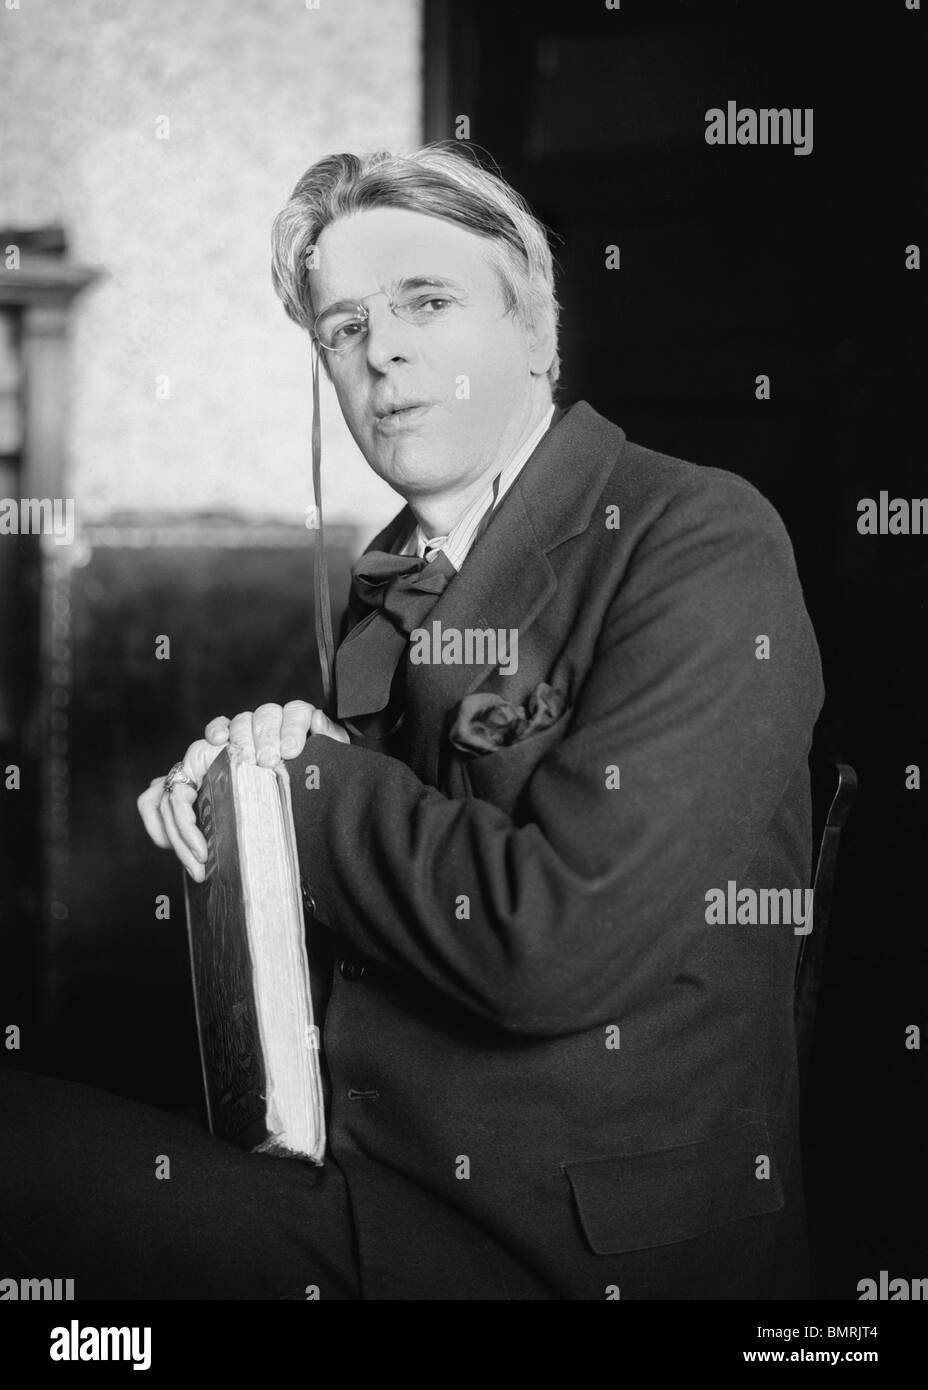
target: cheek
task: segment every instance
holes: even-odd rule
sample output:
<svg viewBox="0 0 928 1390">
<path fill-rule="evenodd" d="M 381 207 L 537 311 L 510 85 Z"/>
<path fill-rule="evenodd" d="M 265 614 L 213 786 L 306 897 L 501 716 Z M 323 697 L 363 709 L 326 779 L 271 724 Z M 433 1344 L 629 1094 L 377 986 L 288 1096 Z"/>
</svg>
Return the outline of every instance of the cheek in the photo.
<svg viewBox="0 0 928 1390">
<path fill-rule="evenodd" d="M 364 426 L 364 418 L 362 412 L 362 393 L 357 389 L 353 389 L 349 380 L 345 379 L 340 380 L 333 375 L 333 384 L 339 407 L 351 433 L 356 439 Z"/>
<path fill-rule="evenodd" d="M 475 335 L 456 344 L 446 359 L 451 386 L 450 395 L 457 415 L 461 408 L 472 411 L 477 405 L 481 416 L 480 426 L 485 432 L 494 428 L 494 420 L 500 412 L 508 413 L 512 408 L 515 393 L 524 388 L 530 376 L 528 356 L 524 341 L 517 332 L 503 333 L 499 331 Z M 460 398 L 466 376 L 469 399 Z"/>
</svg>

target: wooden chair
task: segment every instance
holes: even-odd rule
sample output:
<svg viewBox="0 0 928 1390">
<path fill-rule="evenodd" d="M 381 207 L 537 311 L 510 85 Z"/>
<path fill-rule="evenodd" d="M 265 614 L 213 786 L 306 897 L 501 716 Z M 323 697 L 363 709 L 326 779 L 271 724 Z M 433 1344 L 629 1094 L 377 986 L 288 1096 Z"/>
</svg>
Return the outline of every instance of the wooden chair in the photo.
<svg viewBox="0 0 928 1390">
<path fill-rule="evenodd" d="M 813 930 L 802 939 L 797 962 L 794 1001 L 800 1086 L 804 1092 L 808 1079 L 817 1005 L 821 987 L 826 947 L 834 894 L 837 861 L 842 831 L 847 822 L 857 789 L 857 775 L 849 764 L 831 758 L 817 762 L 813 754 L 813 805 L 823 806 L 818 789 L 823 787 L 826 795 L 831 797 L 824 820 L 818 857 L 813 880 Z"/>
</svg>

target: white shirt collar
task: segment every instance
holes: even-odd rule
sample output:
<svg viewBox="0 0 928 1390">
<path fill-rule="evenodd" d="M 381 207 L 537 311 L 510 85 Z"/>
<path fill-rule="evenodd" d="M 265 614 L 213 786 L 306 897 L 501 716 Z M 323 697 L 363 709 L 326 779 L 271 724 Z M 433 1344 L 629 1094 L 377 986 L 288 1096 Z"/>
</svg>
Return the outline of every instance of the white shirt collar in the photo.
<svg viewBox="0 0 928 1390">
<path fill-rule="evenodd" d="M 511 487 L 550 425 L 555 408 L 553 402 L 538 424 L 516 449 L 501 469 L 467 508 L 447 536 L 425 537 L 420 526 L 416 526 L 400 553 L 423 556 L 427 550 L 440 548 L 458 571 L 475 540 L 481 522 L 488 511 L 496 507 Z"/>
</svg>

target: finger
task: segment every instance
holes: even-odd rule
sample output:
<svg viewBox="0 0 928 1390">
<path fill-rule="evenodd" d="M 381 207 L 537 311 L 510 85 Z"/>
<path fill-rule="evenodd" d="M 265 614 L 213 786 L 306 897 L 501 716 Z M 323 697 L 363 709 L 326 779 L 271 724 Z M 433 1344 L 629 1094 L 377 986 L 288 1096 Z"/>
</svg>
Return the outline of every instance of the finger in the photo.
<svg viewBox="0 0 928 1390">
<path fill-rule="evenodd" d="M 204 739 L 200 739 L 191 744 L 186 751 L 181 762 L 182 769 L 196 789 L 200 786 L 208 769 L 222 751 L 222 747 L 210 743 Z"/>
<path fill-rule="evenodd" d="M 150 837 L 159 848 L 168 849 L 171 845 L 165 833 L 158 807 L 166 778 L 162 776 L 152 780 L 150 787 L 137 798 L 137 806 L 145 828 Z"/>
<path fill-rule="evenodd" d="M 229 736 L 230 745 L 239 750 L 244 754 L 245 761 L 254 763 L 256 759 L 256 753 L 253 732 L 253 717 L 250 710 L 237 715 L 231 720 Z"/>
<path fill-rule="evenodd" d="M 218 716 L 209 722 L 205 728 L 204 735 L 209 742 L 223 745 L 228 742 L 230 720 L 225 716 Z"/>
<path fill-rule="evenodd" d="M 281 753 L 284 758 L 297 757 L 304 747 L 316 710 L 313 705 L 301 700 L 289 701 L 284 707 L 281 734 Z"/>
<path fill-rule="evenodd" d="M 195 804 L 198 790 L 210 766 L 222 751 L 222 747 L 202 739 L 194 742 L 187 749 L 181 762 L 182 770 L 189 782 L 176 781 L 167 800 L 170 804 L 170 814 L 166 816 L 163 805 L 159 802 L 159 812 L 169 838 L 172 827 L 176 831 L 180 840 L 194 857 L 195 862 L 204 863 L 207 856 L 206 842 L 196 823 Z M 171 847 L 176 849 L 176 844 L 172 838 Z"/>
<path fill-rule="evenodd" d="M 266 703 L 258 707 L 253 716 L 252 725 L 256 761 L 260 766 L 273 767 L 280 761 L 281 751 L 281 730 L 283 710 L 279 704 Z"/>
<path fill-rule="evenodd" d="M 197 862 L 205 863 L 208 853 L 206 841 L 197 825 L 195 806 L 198 790 L 193 786 L 176 782 L 170 794 L 171 809 L 174 822 L 181 840 L 193 854 Z"/>
<path fill-rule="evenodd" d="M 185 843 L 181 837 L 174 819 L 174 800 L 176 790 L 169 794 L 163 795 L 159 803 L 159 811 L 163 827 L 171 847 L 184 867 L 197 882 L 203 881 L 205 874 L 204 866 Z"/>
<path fill-rule="evenodd" d="M 323 735 L 344 743 L 350 743 L 349 735 L 343 727 L 332 720 L 320 709 L 316 709 L 312 715 L 311 729 L 312 735 Z"/>
</svg>

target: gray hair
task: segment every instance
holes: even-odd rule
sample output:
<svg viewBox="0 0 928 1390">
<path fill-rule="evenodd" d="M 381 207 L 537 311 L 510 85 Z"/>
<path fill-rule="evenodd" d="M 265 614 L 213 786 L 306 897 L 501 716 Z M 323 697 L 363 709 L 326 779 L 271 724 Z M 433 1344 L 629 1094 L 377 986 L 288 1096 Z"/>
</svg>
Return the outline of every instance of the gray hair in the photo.
<svg viewBox="0 0 928 1390">
<path fill-rule="evenodd" d="M 455 223 L 489 241 L 507 312 L 513 311 L 524 327 L 549 324 L 554 340 L 554 356 L 547 374 L 552 387 L 557 383 L 560 367 L 557 345 L 559 308 L 555 292 L 553 262 L 545 228 L 525 201 L 502 177 L 483 168 L 460 144 L 436 142 L 401 156 L 383 150 L 361 157 L 348 153 L 327 156 L 305 171 L 274 223 L 272 237 L 272 281 L 290 319 L 312 332 L 314 317 L 309 281 L 310 253 L 323 230 L 339 216 L 377 207 L 403 208 Z"/>
</svg>

